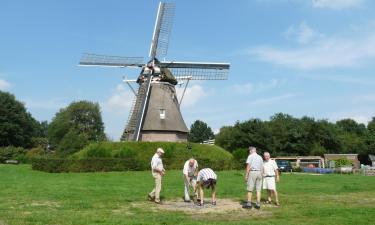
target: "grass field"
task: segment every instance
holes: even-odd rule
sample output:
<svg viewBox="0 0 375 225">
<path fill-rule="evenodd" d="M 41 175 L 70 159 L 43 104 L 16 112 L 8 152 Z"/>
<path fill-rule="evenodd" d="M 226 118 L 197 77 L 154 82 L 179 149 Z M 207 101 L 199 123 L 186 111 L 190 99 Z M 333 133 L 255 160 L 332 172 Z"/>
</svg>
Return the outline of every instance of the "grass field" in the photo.
<svg viewBox="0 0 375 225">
<path fill-rule="evenodd" d="M 283 174 L 278 188 L 282 205 L 280 208 L 274 207 L 262 207 L 260 211 L 253 209 L 249 211 L 239 210 L 218 213 L 214 211 L 206 214 L 198 213 L 190 213 L 179 211 L 169 211 L 146 201 L 146 195 L 151 190 L 153 181 L 149 172 L 74 173 L 51 174 L 31 170 L 29 165 L 0 165 L 0 225 L 7 224 L 152 224 L 354 224 L 358 225 L 367 224 L 375 224 L 375 177 L 367 177 L 356 175 L 326 175 L 316 176 L 301 174 Z M 246 193 L 242 175 L 243 171 L 223 171 L 218 173 L 218 206 L 221 199 L 232 199 L 238 203 L 243 200 Z M 168 171 L 163 184 L 162 196 L 166 202 L 182 198 L 183 185 L 180 171 Z"/>
</svg>

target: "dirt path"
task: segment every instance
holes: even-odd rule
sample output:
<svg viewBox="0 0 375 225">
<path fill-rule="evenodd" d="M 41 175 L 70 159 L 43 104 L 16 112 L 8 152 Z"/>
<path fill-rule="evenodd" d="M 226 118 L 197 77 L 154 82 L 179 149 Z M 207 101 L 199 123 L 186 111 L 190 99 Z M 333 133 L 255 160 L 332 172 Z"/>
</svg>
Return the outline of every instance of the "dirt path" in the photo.
<svg viewBox="0 0 375 225">
<path fill-rule="evenodd" d="M 252 216 L 259 217 L 264 217 L 272 215 L 272 214 L 268 209 L 276 206 L 266 205 L 262 205 L 261 210 L 254 209 L 243 209 L 241 202 L 230 199 L 217 199 L 217 205 L 213 206 L 209 201 L 205 201 L 204 206 L 196 206 L 193 202 L 187 203 L 179 199 L 175 200 L 164 201 L 162 205 L 157 206 L 159 209 L 171 211 L 181 211 L 193 215 L 197 218 L 203 217 L 204 215 L 205 218 L 209 215 L 216 219 L 231 217 L 231 219 L 240 219 L 244 217 Z"/>
</svg>

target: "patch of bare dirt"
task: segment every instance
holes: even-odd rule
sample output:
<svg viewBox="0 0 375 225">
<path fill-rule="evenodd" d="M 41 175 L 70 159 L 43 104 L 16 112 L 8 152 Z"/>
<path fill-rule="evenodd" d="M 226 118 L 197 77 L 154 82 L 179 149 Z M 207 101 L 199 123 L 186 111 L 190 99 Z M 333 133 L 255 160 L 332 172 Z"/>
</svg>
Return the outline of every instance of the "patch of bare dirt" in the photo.
<svg viewBox="0 0 375 225">
<path fill-rule="evenodd" d="M 217 199 L 217 205 L 212 205 L 209 201 L 205 202 L 204 206 L 199 206 L 193 203 L 195 202 L 185 203 L 183 200 L 176 200 L 164 201 L 163 204 L 157 206 L 159 209 L 171 211 L 179 211 L 183 212 L 187 214 L 191 214 L 194 218 L 198 219 L 203 218 L 207 219 L 208 217 L 212 219 L 219 220 L 225 220 L 242 219 L 249 216 L 262 217 L 267 217 L 272 215 L 272 213 L 266 209 L 275 206 L 268 205 L 262 205 L 262 208 L 260 210 L 254 209 L 243 209 L 242 205 L 239 201 L 235 201 L 230 199 Z"/>
<path fill-rule="evenodd" d="M 30 203 L 30 206 L 37 206 L 35 207 L 41 206 L 54 207 L 58 207 L 60 206 L 59 203 L 51 201 L 46 201 L 40 202 L 40 201 L 38 202 L 34 201 Z"/>
</svg>

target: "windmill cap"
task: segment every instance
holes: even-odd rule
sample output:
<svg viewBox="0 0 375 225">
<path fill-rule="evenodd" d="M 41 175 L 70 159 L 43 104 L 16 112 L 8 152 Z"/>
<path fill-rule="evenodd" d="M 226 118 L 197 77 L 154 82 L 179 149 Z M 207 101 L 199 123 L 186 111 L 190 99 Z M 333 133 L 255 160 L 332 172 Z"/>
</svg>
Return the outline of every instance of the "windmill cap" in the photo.
<svg viewBox="0 0 375 225">
<path fill-rule="evenodd" d="M 157 153 L 163 153 L 164 154 L 165 153 L 163 149 L 162 148 L 158 148 L 157 151 Z"/>
</svg>

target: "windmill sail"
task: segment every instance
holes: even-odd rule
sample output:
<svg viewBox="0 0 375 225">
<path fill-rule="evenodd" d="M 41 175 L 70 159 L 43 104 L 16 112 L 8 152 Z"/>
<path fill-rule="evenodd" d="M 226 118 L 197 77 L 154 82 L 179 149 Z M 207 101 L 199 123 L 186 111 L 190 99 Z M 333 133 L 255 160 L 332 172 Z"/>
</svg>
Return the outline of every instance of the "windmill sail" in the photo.
<svg viewBox="0 0 375 225">
<path fill-rule="evenodd" d="M 200 62 L 167 62 L 165 61 L 160 63 L 160 68 L 168 68 L 172 73 L 176 79 L 183 79 L 187 77 L 191 80 L 227 80 L 228 76 L 230 65 L 229 63 L 222 63 Z"/>
<path fill-rule="evenodd" d="M 111 56 L 94 54 L 85 53 L 82 57 L 79 64 L 81 66 L 96 66 L 117 67 L 141 67 L 144 65 L 143 61 L 143 57 L 131 57 Z"/>
<path fill-rule="evenodd" d="M 162 57 L 166 56 L 168 49 L 169 39 L 173 23 L 174 14 L 175 8 L 175 4 L 173 3 L 164 3 L 160 2 L 159 5 L 154 31 L 151 44 L 150 51 L 149 55 L 151 59 L 153 59 L 157 57 Z"/>
</svg>

